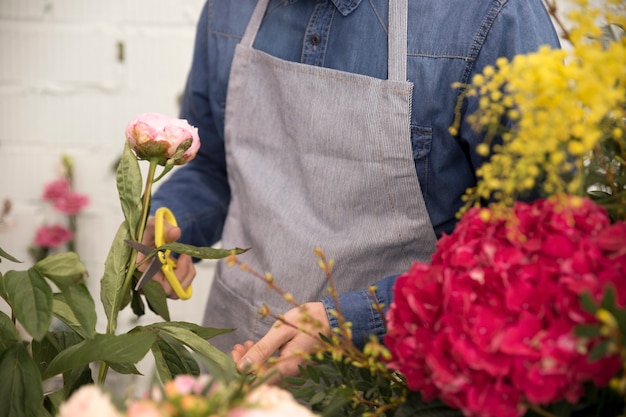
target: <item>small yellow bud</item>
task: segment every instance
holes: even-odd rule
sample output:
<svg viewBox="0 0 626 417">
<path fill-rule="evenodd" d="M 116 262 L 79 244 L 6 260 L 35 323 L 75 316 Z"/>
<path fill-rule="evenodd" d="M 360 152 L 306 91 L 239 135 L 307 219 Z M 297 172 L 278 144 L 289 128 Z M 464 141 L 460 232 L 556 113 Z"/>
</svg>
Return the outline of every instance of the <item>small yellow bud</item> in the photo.
<svg viewBox="0 0 626 417">
<path fill-rule="evenodd" d="M 236 263 L 237 262 L 237 258 L 235 254 L 233 253 L 232 253 L 225 258 L 226 263 L 229 268 L 233 267 Z"/>
<path fill-rule="evenodd" d="M 491 219 L 492 214 L 490 210 L 485 208 L 484 208 L 480 210 L 479 215 L 480 219 L 484 222 L 489 222 Z"/>
<path fill-rule="evenodd" d="M 608 310 L 604 309 L 599 309 L 596 313 L 596 318 L 601 322 L 607 326 L 612 329 L 617 329 L 618 325 L 618 324 L 615 318 Z"/>
<path fill-rule="evenodd" d="M 480 143 L 476 148 L 476 151 L 478 155 L 483 156 L 485 157 L 489 155 L 490 150 L 488 145 L 484 143 Z"/>
</svg>

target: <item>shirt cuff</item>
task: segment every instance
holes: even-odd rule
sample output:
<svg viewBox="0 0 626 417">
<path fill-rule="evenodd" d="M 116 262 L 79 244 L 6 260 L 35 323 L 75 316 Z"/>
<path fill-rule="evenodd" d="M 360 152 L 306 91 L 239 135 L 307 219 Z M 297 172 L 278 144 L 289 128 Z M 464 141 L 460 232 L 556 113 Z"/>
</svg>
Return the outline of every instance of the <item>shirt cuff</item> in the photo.
<svg viewBox="0 0 626 417">
<path fill-rule="evenodd" d="M 382 344 L 386 331 L 385 322 L 374 305 L 375 303 L 382 305 L 384 315 L 393 299 L 393 286 L 398 275 L 394 275 L 378 282 L 373 285 L 377 288 L 374 292 L 374 296 L 367 290 L 361 290 L 345 293 L 338 296 L 338 300 L 340 309 L 345 321 L 351 323 L 352 341 L 357 348 L 362 349 L 372 335 L 376 336 Z M 332 330 L 339 328 L 339 321 L 333 312 L 337 311 L 334 298 L 332 297 L 327 297 L 321 300 L 326 310 L 331 329 Z"/>
</svg>

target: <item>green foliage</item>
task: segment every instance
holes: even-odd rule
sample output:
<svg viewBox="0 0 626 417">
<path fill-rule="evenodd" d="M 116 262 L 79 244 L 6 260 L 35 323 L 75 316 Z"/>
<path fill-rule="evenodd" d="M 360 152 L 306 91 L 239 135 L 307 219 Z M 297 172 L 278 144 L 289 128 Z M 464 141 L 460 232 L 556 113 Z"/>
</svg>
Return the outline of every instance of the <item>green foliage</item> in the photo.
<svg viewBox="0 0 626 417">
<path fill-rule="evenodd" d="M 117 169 L 117 185 L 124 219 L 117 232 L 108 254 L 100 284 L 100 297 L 108 322 L 106 334 L 96 332 L 97 315 L 94 301 L 85 282 L 87 271 L 77 255 L 71 251 L 46 257 L 31 267 L 20 271 L 9 270 L 4 276 L 0 273 L 0 296 L 9 304 L 12 317 L 0 312 L 0 377 L 3 383 L 0 387 L 0 417 L 54 416 L 60 404 L 82 385 L 94 382 L 91 365 L 100 362 L 98 382 L 104 383 L 108 367 L 121 374 L 139 374 L 135 364 L 144 358 L 149 351 L 153 354 L 158 375 L 164 382 L 181 373 L 200 374 L 199 360 L 220 380 L 231 381 L 238 376 L 234 363 L 228 356 L 211 345 L 207 339 L 232 330 L 205 328 L 191 323 L 171 322 L 165 294 L 160 285 L 154 282 L 148 283 L 140 293 L 132 289 L 140 273 L 136 269 L 136 251 L 123 242 L 143 233 L 149 202 L 149 186 L 154 181 L 149 177 L 142 199 L 142 182 L 138 162 L 127 144 Z M 146 305 L 166 321 L 135 328 L 124 334 L 116 334 L 118 313 L 132 301 L 135 313 L 143 314 Z M 168 249 L 200 258 L 219 259 L 234 253 L 244 253 L 241 249 L 229 250 L 193 247 L 188 245 L 167 244 Z M 43 393 L 43 381 L 62 375 L 63 387 L 55 392 Z M 22 341 L 17 326 L 18 322 L 33 340 L 29 342 Z M 0 260 L 19 261 L 0 248 Z M 54 317 L 67 327 L 62 330 L 51 328 Z"/>
<path fill-rule="evenodd" d="M 626 219 L 626 138 L 617 139 L 608 137 L 598 143 L 598 144 L 590 154 L 584 169 L 585 187 L 590 198 L 600 205 L 606 208 L 612 220 Z M 610 132 L 612 126 L 607 126 L 606 130 Z"/>
<path fill-rule="evenodd" d="M 298 399 L 311 406 L 312 410 L 325 417 L 346 417 L 367 416 L 404 417 L 408 416 L 425 417 L 458 417 L 463 415 L 457 410 L 451 409 L 439 401 L 425 402 L 418 393 L 410 392 L 406 387 L 400 375 L 392 372 L 376 372 L 353 363 L 344 356 L 339 357 L 330 353 L 326 353 L 311 360 L 314 363 L 301 367 L 301 377 L 285 378 L 282 382 L 283 387 L 288 390 Z"/>
</svg>

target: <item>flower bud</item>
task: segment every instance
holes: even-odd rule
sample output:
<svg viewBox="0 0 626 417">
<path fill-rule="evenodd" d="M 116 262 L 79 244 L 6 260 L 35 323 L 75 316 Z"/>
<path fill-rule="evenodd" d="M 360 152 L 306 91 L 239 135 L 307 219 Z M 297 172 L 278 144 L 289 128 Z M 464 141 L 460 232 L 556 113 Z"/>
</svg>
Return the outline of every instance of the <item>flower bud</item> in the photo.
<svg viewBox="0 0 626 417">
<path fill-rule="evenodd" d="M 145 113 L 130 121 L 126 127 L 126 137 L 131 148 L 139 159 L 147 160 L 157 158 L 159 165 L 165 165 L 169 159 L 173 165 L 182 165 L 190 161 L 195 157 L 200 145 L 200 141 L 197 129 L 189 124 L 186 120 L 173 118 L 165 115 L 154 113 Z"/>
</svg>

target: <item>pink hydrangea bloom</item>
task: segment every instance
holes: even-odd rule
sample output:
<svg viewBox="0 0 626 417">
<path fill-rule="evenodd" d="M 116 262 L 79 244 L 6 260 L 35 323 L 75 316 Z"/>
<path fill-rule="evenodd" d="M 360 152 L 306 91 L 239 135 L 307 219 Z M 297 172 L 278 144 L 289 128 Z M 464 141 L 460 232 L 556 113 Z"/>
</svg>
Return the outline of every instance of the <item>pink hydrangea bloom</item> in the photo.
<svg viewBox="0 0 626 417">
<path fill-rule="evenodd" d="M 390 366 L 405 374 L 410 390 L 421 391 L 426 400 L 437 397 L 469 416 L 494 417 L 520 416 L 526 411 L 525 403 L 546 404 L 564 399 L 575 403 L 583 393 L 583 384 L 589 381 L 603 387 L 620 368 L 620 361 L 616 354 L 590 363 L 588 353 L 598 340 L 581 341 L 573 333 L 574 326 L 597 321 L 580 306 L 580 295 L 587 291 L 598 301 L 609 284 L 615 286 L 619 305 L 624 306 L 626 299 L 626 223 L 611 224 L 605 210 L 588 199 L 569 197 L 539 200 L 531 204 L 517 203 L 506 218 L 478 208 L 470 210 L 459 222 L 453 233 L 440 239 L 430 265 L 416 263 L 396 281 L 394 299 L 387 316 L 388 330 L 385 341 L 393 356 Z"/>
<path fill-rule="evenodd" d="M 40 227 L 36 232 L 34 240 L 35 245 L 46 248 L 56 248 L 70 241 L 73 237 L 72 231 L 67 228 L 60 225 L 46 225 Z"/>
<path fill-rule="evenodd" d="M 131 147 L 139 159 L 148 159 L 157 158 L 162 166 L 167 160 L 172 158 L 181 145 L 187 146 L 183 154 L 173 162 L 177 165 L 181 165 L 194 159 L 200 146 L 200 141 L 197 128 L 190 125 L 187 121 L 156 113 L 145 113 L 130 121 L 126 127 L 126 137 Z"/>
<path fill-rule="evenodd" d="M 46 201 L 54 201 L 60 198 L 65 197 L 69 193 L 70 189 L 70 185 L 68 179 L 64 178 L 60 178 L 45 184 L 42 199 Z"/>
<path fill-rule="evenodd" d="M 71 215 L 75 215 L 79 213 L 81 209 L 85 207 L 89 204 L 89 200 L 88 196 L 72 191 L 70 191 L 63 196 L 56 199 L 53 204 L 54 208 L 60 212 L 64 214 Z"/>
</svg>

